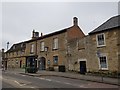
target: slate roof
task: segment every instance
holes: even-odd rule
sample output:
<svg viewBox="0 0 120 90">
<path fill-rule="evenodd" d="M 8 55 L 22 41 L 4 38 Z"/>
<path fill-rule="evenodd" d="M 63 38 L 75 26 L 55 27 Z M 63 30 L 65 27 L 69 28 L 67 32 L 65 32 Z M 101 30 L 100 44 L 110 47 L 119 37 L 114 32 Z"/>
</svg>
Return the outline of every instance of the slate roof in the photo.
<svg viewBox="0 0 120 90">
<path fill-rule="evenodd" d="M 21 50 L 26 48 L 26 46 L 25 46 L 21 48 L 21 44 L 24 43 L 24 44 L 27 43 L 34 41 L 39 40 L 50 37 L 56 35 L 63 33 L 64 33 L 68 30 L 74 27 L 74 24 L 73 26 L 63 29 L 60 30 L 52 33 L 41 36 L 37 38 L 32 39 L 22 42 L 16 44 L 12 44 L 14 45 L 6 52 L 11 52 L 12 50 L 12 52 Z M 12 47 L 16 46 L 16 48 L 15 49 Z M 77 26 L 78 28 L 80 27 L 78 26 Z"/>
<path fill-rule="evenodd" d="M 115 28 L 120 27 L 120 15 L 116 16 L 115 16 L 111 18 L 105 22 L 97 28 L 88 34 L 92 34 L 100 32 L 109 30 Z"/>
<path fill-rule="evenodd" d="M 12 52 L 21 51 L 25 49 L 26 47 L 26 46 L 25 42 L 19 42 L 21 43 L 13 44 L 12 47 L 5 53 Z"/>
<path fill-rule="evenodd" d="M 26 46 L 25 44 L 33 41 L 40 40 L 44 38 L 45 38 L 56 35 L 66 32 L 67 30 L 73 27 L 73 26 L 66 28 L 52 33 L 41 36 L 40 37 L 29 40 L 15 44 L 11 45 L 13 46 L 5 53 L 12 52 L 23 50 L 27 47 Z M 21 48 L 21 44 L 24 44 L 23 48 L 22 46 Z M 15 50 L 14 48 L 15 46 Z"/>
<path fill-rule="evenodd" d="M 52 33 L 41 36 L 37 38 L 26 41 L 26 43 L 33 42 L 31 41 L 39 40 L 49 37 L 60 34 L 65 32 L 69 29 L 73 27 L 72 25 L 71 27 L 60 30 Z"/>
</svg>

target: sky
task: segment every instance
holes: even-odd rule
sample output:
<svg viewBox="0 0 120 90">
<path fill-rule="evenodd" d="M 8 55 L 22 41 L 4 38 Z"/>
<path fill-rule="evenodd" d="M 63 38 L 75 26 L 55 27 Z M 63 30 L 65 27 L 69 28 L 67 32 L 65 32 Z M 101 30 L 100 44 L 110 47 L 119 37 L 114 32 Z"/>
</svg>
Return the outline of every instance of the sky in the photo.
<svg viewBox="0 0 120 90">
<path fill-rule="evenodd" d="M 68 1 L 64 2 L 16 2 L 13 0 L 12 2 L 8 2 L 7 0 L 0 3 L 0 13 L 3 13 L 1 14 L 0 15 L 0 24 L 3 26 L 0 26 L 0 39 L 2 42 L 0 46 L 0 50 L 1 48 L 5 48 L 6 50 L 7 44 L 8 41 L 10 43 L 9 48 L 14 44 L 17 43 L 31 39 L 32 35 L 32 30 L 34 29 L 40 33 L 41 33 L 42 31 L 43 35 L 53 32 L 61 30 L 65 28 L 67 28 L 73 25 L 73 17 L 77 17 L 78 19 L 78 24 L 81 29 L 86 35 L 91 31 L 98 27 L 99 26 L 107 20 L 112 17 L 118 15 L 118 2 L 66 2 Z"/>
</svg>

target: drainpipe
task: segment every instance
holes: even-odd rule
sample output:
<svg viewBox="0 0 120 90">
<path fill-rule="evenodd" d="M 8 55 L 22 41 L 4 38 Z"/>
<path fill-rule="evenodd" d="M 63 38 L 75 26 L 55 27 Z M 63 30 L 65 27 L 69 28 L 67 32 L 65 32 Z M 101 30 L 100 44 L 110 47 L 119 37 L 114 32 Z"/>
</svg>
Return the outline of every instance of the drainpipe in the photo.
<svg viewBox="0 0 120 90">
<path fill-rule="evenodd" d="M 36 45 L 35 56 L 36 56 L 37 56 L 37 42 L 37 38 L 36 41 Z M 36 66 L 37 68 L 37 57 L 36 58 L 35 60 Z"/>
</svg>

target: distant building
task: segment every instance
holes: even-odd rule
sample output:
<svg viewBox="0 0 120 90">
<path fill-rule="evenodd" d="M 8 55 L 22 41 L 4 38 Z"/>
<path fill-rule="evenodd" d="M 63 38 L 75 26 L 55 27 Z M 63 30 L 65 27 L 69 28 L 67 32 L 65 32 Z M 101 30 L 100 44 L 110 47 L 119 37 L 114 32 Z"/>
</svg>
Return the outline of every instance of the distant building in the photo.
<svg viewBox="0 0 120 90">
<path fill-rule="evenodd" d="M 25 66 L 25 61 L 26 63 L 25 59 L 26 61 L 25 51 L 26 47 L 26 43 L 25 42 L 21 42 L 21 43 L 14 44 L 9 50 L 5 52 L 5 59 L 7 62 L 7 66 L 8 70 L 10 68 L 24 68 Z"/>
<path fill-rule="evenodd" d="M 0 49 L 0 69 L 2 65 L 2 51 Z"/>
</svg>

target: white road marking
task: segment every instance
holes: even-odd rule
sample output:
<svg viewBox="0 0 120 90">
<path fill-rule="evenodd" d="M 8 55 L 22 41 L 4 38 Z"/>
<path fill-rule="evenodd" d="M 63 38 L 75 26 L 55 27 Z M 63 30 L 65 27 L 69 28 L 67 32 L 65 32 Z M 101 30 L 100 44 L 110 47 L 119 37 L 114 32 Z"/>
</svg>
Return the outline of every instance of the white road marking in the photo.
<svg viewBox="0 0 120 90">
<path fill-rule="evenodd" d="M 82 88 L 88 88 L 86 86 L 80 85 L 78 86 Z"/>
<path fill-rule="evenodd" d="M 38 79 L 49 81 L 53 81 L 51 79 L 40 78 Z"/>
<path fill-rule="evenodd" d="M 60 81 L 56 81 L 54 82 L 60 83 Z"/>
<path fill-rule="evenodd" d="M 63 83 L 68 85 L 75 86 L 82 88 L 86 88 L 82 85 L 74 84 L 68 82 L 64 82 L 56 80 L 54 80 L 43 78 L 38 78 L 40 79 L 50 81 L 57 82 L 58 83 L 62 83 L 63 85 Z"/>
<path fill-rule="evenodd" d="M 23 75 L 21 76 L 25 76 L 27 75 Z"/>
<path fill-rule="evenodd" d="M 36 88 L 34 87 L 29 87 L 32 88 Z"/>
<path fill-rule="evenodd" d="M 60 83 L 64 84 L 62 83 L 69 85 L 78 87 L 83 88 L 88 88 L 83 86 L 84 85 L 73 84 L 68 82 L 64 82 L 56 80 L 53 80 L 45 78 L 40 78 L 38 79 L 49 81 L 58 82 L 56 83 Z"/>
<path fill-rule="evenodd" d="M 22 85 L 17 81 L 15 80 L 14 82 L 18 84 L 20 86 L 24 86 Z"/>
<path fill-rule="evenodd" d="M 53 81 L 50 79 L 45 79 L 45 80 L 49 81 Z"/>
<path fill-rule="evenodd" d="M 17 81 L 15 79 L 14 83 L 15 81 L 18 85 L 23 86 L 28 85 L 26 84 L 21 84 Z"/>
<path fill-rule="evenodd" d="M 71 83 L 65 82 L 65 84 L 67 84 L 71 85 Z"/>
<path fill-rule="evenodd" d="M 44 78 L 40 78 L 38 79 L 45 80 L 45 78 Z"/>
</svg>

